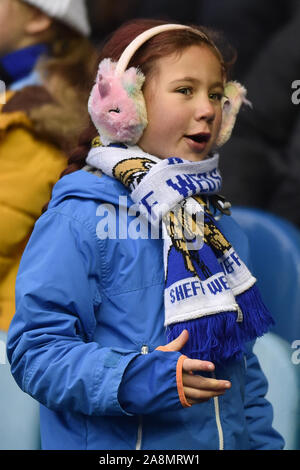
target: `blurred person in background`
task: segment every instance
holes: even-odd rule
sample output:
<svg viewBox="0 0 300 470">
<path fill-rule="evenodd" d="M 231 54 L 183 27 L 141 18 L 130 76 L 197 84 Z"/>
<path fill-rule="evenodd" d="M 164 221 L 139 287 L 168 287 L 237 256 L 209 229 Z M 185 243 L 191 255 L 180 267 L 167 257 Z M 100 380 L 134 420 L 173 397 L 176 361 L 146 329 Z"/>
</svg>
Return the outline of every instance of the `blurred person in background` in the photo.
<svg viewBox="0 0 300 470">
<path fill-rule="evenodd" d="M 97 43 L 101 44 L 103 39 L 124 22 L 136 18 L 153 18 L 171 20 L 175 20 L 181 22 L 194 22 L 197 11 L 197 7 L 204 0 L 189 0 L 188 8 L 182 8 L 182 1 L 180 0 L 115 0 L 88 0 L 88 4 L 91 12 L 91 21 L 93 38 Z"/>
<path fill-rule="evenodd" d="M 291 86 L 300 78 L 300 57 L 298 45 L 300 38 L 300 2 L 286 2 L 281 24 L 254 56 L 250 67 L 246 72 L 243 80 L 248 92 L 248 96 L 253 108 L 245 107 L 240 114 L 239 120 L 230 141 L 221 150 L 221 170 L 223 178 L 223 190 L 232 204 L 259 208 L 276 214 L 288 220 L 300 228 L 300 117 L 299 92 Z M 287 22 L 284 11 L 290 9 L 290 15 Z"/>
<path fill-rule="evenodd" d="M 262 2 L 258 0 L 201 0 L 196 2 L 197 7 L 194 14 L 199 22 L 206 25 L 223 32 L 228 40 L 237 51 L 238 59 L 235 64 L 234 69 L 234 75 L 237 80 L 243 80 L 261 50 L 272 38 L 275 33 L 286 23 L 290 21 L 294 14 L 296 6 L 297 0 L 279 0 L 275 2 L 272 0 L 266 0 Z"/>
<path fill-rule="evenodd" d="M 87 0 L 90 13 L 90 20 L 92 31 L 92 37 L 93 41 L 101 46 L 102 41 L 105 40 L 106 36 L 112 33 L 122 22 L 136 17 L 139 6 L 142 2 L 138 0 Z"/>
<path fill-rule="evenodd" d="M 66 164 L 68 148 L 73 147 L 82 128 L 86 125 L 87 113 L 85 113 L 87 97 L 91 86 L 94 67 L 93 57 L 97 55 L 89 39 L 90 29 L 85 0 L 0 0 L 0 78 L 6 87 L 6 103 L 0 106 L 0 159 L 1 163 L 0 184 L 0 330 L 7 331 L 14 312 L 14 284 L 21 256 L 36 220 L 41 214 L 43 207 L 50 197 L 52 188 Z"/>
</svg>

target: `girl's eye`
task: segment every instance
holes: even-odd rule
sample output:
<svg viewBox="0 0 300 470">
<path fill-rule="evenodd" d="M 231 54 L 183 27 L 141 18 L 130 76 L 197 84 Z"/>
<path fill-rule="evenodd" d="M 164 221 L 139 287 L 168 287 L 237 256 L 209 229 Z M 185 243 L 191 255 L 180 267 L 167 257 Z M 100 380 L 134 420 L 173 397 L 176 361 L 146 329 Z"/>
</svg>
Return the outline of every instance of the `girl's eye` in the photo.
<svg viewBox="0 0 300 470">
<path fill-rule="evenodd" d="M 209 96 L 209 98 L 213 100 L 214 101 L 221 101 L 224 95 L 222 94 L 224 93 L 210 93 Z"/>
<path fill-rule="evenodd" d="M 175 91 L 188 96 L 192 94 L 192 88 L 188 87 L 183 87 L 178 89 Z"/>
</svg>

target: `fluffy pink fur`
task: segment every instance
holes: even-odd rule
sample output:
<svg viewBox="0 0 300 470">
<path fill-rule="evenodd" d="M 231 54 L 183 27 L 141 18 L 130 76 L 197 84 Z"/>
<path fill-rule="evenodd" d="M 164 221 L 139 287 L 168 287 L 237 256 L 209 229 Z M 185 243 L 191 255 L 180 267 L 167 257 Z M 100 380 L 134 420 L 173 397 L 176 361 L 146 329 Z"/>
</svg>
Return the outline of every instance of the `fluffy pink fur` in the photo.
<svg viewBox="0 0 300 470">
<path fill-rule="evenodd" d="M 144 100 L 141 89 L 144 81 L 144 77 L 136 68 L 131 68 L 125 71 L 120 77 L 115 74 L 116 64 L 109 59 L 104 59 L 100 64 L 95 84 L 90 95 L 88 106 L 90 115 L 104 145 L 114 142 L 122 142 L 131 144 L 135 144 L 141 136 L 147 124 L 146 109 Z"/>
</svg>

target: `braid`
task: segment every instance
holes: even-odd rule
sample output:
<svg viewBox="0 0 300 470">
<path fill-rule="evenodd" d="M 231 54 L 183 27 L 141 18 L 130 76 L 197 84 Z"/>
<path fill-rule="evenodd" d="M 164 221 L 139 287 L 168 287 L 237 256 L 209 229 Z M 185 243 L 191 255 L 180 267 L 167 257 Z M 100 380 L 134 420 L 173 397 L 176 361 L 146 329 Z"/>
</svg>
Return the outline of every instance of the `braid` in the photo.
<svg viewBox="0 0 300 470">
<path fill-rule="evenodd" d="M 60 176 L 60 178 L 66 175 L 81 169 L 86 165 L 86 158 L 90 149 L 91 141 L 98 135 L 97 131 L 91 121 L 88 128 L 86 128 L 79 137 L 78 146 L 72 151 L 68 160 L 68 166 L 63 171 Z"/>
</svg>

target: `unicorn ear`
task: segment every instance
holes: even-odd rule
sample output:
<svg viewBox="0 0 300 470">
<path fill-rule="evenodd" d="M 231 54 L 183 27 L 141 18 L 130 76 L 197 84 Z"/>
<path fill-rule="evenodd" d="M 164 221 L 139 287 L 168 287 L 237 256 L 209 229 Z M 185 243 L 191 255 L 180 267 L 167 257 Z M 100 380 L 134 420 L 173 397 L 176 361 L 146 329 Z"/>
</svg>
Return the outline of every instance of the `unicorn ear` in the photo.
<svg viewBox="0 0 300 470">
<path fill-rule="evenodd" d="M 98 86 L 98 90 L 101 98 L 104 98 L 110 93 L 111 89 L 111 80 L 115 75 L 115 73 L 116 63 L 107 58 L 105 59 L 104 59 L 100 62 L 97 74 L 96 81 L 96 85 Z"/>
<path fill-rule="evenodd" d="M 100 74 L 99 73 L 98 80 L 98 90 L 101 97 L 101 98 L 105 98 L 109 93 L 111 88 L 110 85 L 106 79 Z"/>
<path fill-rule="evenodd" d="M 246 99 L 247 90 L 239 83 L 235 81 L 230 81 L 225 86 L 223 103 L 222 122 L 221 128 L 216 142 L 216 146 L 220 147 L 226 143 L 230 137 L 240 108 L 243 103 L 248 105 L 252 107 L 251 102 Z"/>
</svg>

